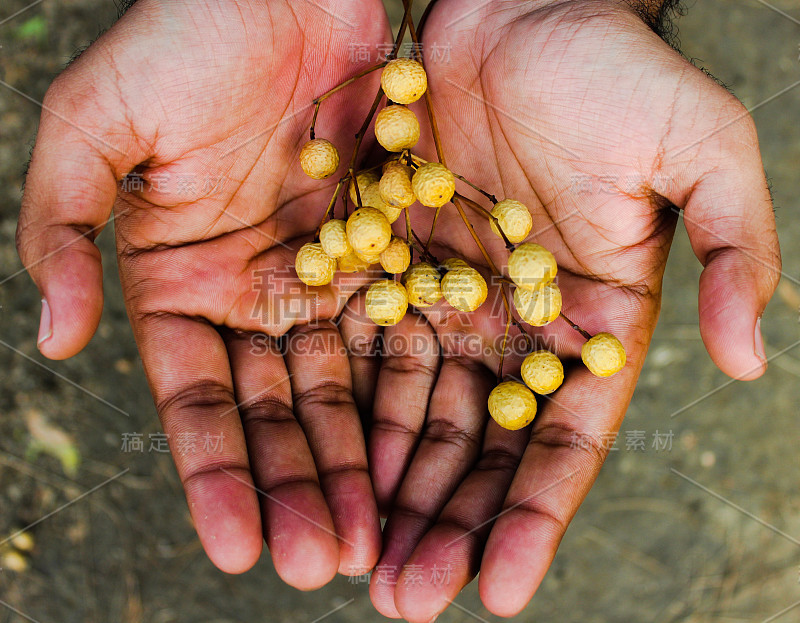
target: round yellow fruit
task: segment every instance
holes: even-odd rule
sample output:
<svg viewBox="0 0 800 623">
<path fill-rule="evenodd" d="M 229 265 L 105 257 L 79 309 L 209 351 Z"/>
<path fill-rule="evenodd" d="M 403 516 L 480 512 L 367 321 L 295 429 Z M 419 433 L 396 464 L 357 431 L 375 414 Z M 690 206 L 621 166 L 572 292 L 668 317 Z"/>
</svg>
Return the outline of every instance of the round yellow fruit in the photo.
<svg viewBox="0 0 800 623">
<path fill-rule="evenodd" d="M 338 271 L 345 273 L 352 273 L 365 271 L 370 267 L 371 263 L 360 258 L 353 251 L 345 256 L 338 258 L 337 263 Z"/>
<path fill-rule="evenodd" d="M 523 320 L 533 326 L 544 326 L 555 320 L 559 316 L 562 306 L 562 297 L 559 287 L 554 283 L 550 283 L 536 290 L 528 290 L 521 288 L 515 288 L 513 300 L 515 307 Z"/>
<path fill-rule="evenodd" d="M 414 174 L 412 180 L 412 189 L 417 199 L 425 206 L 436 208 L 442 206 L 451 200 L 455 191 L 455 177 L 446 167 L 439 163 L 432 162 L 420 166 Z"/>
<path fill-rule="evenodd" d="M 365 262 L 371 265 L 379 263 L 381 254 L 364 254 L 356 253 L 356 257 L 363 262 Z"/>
<path fill-rule="evenodd" d="M 407 290 L 410 303 L 419 308 L 432 306 L 442 298 L 441 279 L 439 271 L 429 263 L 421 262 L 411 266 L 404 274 L 402 278 Z"/>
<path fill-rule="evenodd" d="M 10 538 L 11 545 L 17 549 L 24 552 L 31 552 L 34 548 L 35 544 L 34 539 L 31 533 L 27 531 L 16 534 Z"/>
<path fill-rule="evenodd" d="M 400 274 L 404 272 L 408 269 L 410 262 L 410 250 L 408 244 L 402 239 L 397 236 L 393 237 L 388 246 L 380 255 L 380 262 L 384 270 L 389 273 L 396 274 Z"/>
<path fill-rule="evenodd" d="M 488 291 L 487 285 L 481 274 L 471 267 L 450 269 L 441 280 L 441 288 L 444 297 L 451 306 L 462 312 L 472 312 L 479 308 L 486 299 Z"/>
<path fill-rule="evenodd" d="M 342 257 L 352 252 L 352 248 L 347 238 L 346 231 L 346 222 L 339 219 L 331 219 L 324 224 L 320 231 L 320 241 L 323 251 L 331 257 L 336 258 Z"/>
<path fill-rule="evenodd" d="M 409 109 L 402 105 L 389 105 L 379 112 L 375 121 L 375 134 L 378 141 L 387 151 L 397 152 L 414 147 L 420 138 L 420 126 L 415 114 Z"/>
<path fill-rule="evenodd" d="M 374 282 L 368 289 L 365 305 L 368 316 L 377 324 L 383 326 L 395 325 L 403 318 L 407 310 L 409 300 L 404 285 L 392 280 L 384 279 Z"/>
<path fill-rule="evenodd" d="M 609 333 L 602 332 L 589 339 L 581 348 L 581 359 L 593 375 L 600 377 L 610 377 L 623 368 L 626 362 L 626 355 L 624 347 L 616 337 Z"/>
<path fill-rule="evenodd" d="M 501 383 L 493 389 L 488 398 L 488 406 L 491 417 L 503 428 L 509 430 L 519 430 L 532 422 L 537 412 L 537 403 L 533 392 L 520 382 L 508 381 Z"/>
<path fill-rule="evenodd" d="M 520 202 L 512 199 L 506 199 L 496 203 L 491 212 L 496 219 L 509 241 L 514 244 L 521 242 L 528 236 L 532 227 L 532 218 L 526 206 Z M 496 235 L 501 236 L 500 232 L 494 220 L 490 220 L 490 225 L 492 230 Z"/>
<path fill-rule="evenodd" d="M 389 244 L 392 234 L 391 226 L 383 213 L 373 207 L 364 207 L 353 212 L 348 219 L 346 225 L 346 232 L 348 240 L 355 253 L 363 257 L 369 258 L 379 255 Z"/>
<path fill-rule="evenodd" d="M 557 273 L 557 263 L 552 253 L 540 245 L 533 243 L 522 243 L 510 255 L 508 263 L 508 270 L 510 278 L 521 288 L 529 290 L 534 290 L 552 282 Z"/>
<path fill-rule="evenodd" d="M 464 261 L 458 258 L 448 258 L 441 263 L 440 267 L 447 271 L 453 270 L 457 268 L 469 268 L 469 265 Z"/>
<path fill-rule="evenodd" d="M 391 61 L 384 67 L 381 77 L 381 86 L 388 99 L 399 104 L 409 104 L 418 100 L 425 92 L 427 88 L 427 75 L 422 65 L 417 61 L 407 58 L 399 58 Z"/>
<path fill-rule="evenodd" d="M 308 176 L 314 179 L 324 179 L 332 175 L 337 169 L 339 165 L 339 155 L 335 146 L 329 141 L 325 139 L 315 139 L 306 143 L 303 147 L 300 154 L 300 163 L 303 170 Z"/>
<path fill-rule="evenodd" d="M 526 385 L 536 393 L 544 395 L 552 393 L 563 383 L 564 377 L 563 364 L 556 355 L 546 350 L 532 352 L 526 357 L 522 364 L 521 375 Z"/>
<path fill-rule="evenodd" d="M 376 170 L 369 170 L 356 173 L 355 177 L 358 185 L 358 189 L 362 199 L 362 206 L 363 204 L 363 198 L 367 187 L 373 183 L 379 181 L 380 177 Z M 349 195 L 353 205 L 357 206 L 358 205 L 355 182 L 351 180 L 349 188 Z"/>
<path fill-rule="evenodd" d="M 396 161 L 388 164 L 385 168 L 379 184 L 380 195 L 382 199 L 386 204 L 399 208 L 405 208 L 410 206 L 416 201 L 411 182 L 413 171 L 411 167 Z"/>
<path fill-rule="evenodd" d="M 28 559 L 17 551 L 11 550 L 4 553 L 0 557 L 0 568 L 9 570 L 10 571 L 18 573 L 22 573 L 28 570 L 29 566 Z"/>
<path fill-rule="evenodd" d="M 337 266 L 337 261 L 325 253 L 320 243 L 305 243 L 297 253 L 295 261 L 295 268 L 298 276 L 303 283 L 310 286 L 321 286 L 330 283 L 335 273 Z"/>
<path fill-rule="evenodd" d="M 365 190 L 362 197 L 363 207 L 372 207 L 381 211 L 390 223 L 396 222 L 402 212 L 402 208 L 397 207 L 387 204 L 381 196 L 379 182 L 372 182 Z"/>
</svg>

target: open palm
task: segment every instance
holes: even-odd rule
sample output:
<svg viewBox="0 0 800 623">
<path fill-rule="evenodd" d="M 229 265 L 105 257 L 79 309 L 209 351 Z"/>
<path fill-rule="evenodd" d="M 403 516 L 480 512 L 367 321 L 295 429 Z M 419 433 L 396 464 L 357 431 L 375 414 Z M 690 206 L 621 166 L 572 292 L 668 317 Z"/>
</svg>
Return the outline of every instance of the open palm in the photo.
<svg viewBox="0 0 800 623">
<path fill-rule="evenodd" d="M 197 531 L 211 559 L 223 570 L 240 573 L 254 564 L 266 538 L 279 574 L 289 583 L 305 590 L 325 584 L 338 571 L 363 574 L 374 565 L 380 546 L 380 525 L 366 465 L 366 451 L 340 334 L 330 321 L 368 276 L 343 277 L 327 288 L 304 289 L 292 270 L 295 250 L 312 236 L 332 191 L 331 183 L 305 178 L 296 161 L 312 115 L 311 99 L 361 69 L 351 59 L 350 46 L 384 44 L 390 34 L 381 2 L 189 1 L 158 2 L 142 0 L 53 84 L 47 96 L 20 220 L 19 253 L 46 300 L 40 348 L 48 358 L 65 358 L 78 352 L 94 333 L 102 308 L 101 263 L 93 241 L 114 206 L 120 274 L 132 325 L 164 429 L 167 433 Z M 316 131 L 348 150 L 374 93 L 374 79 L 352 87 L 358 105 L 336 97 L 327 101 Z M 284 353 L 257 332 L 276 337 L 313 320 L 318 322 L 294 332 L 301 345 Z"/>
<path fill-rule="evenodd" d="M 478 312 L 460 315 L 442 302 L 419 317 L 409 316 L 386 334 L 386 343 L 430 343 L 431 348 L 390 352 L 380 371 L 369 451 L 378 506 L 389 513 L 381 558 L 371 584 L 372 599 L 382 613 L 424 622 L 442 611 L 479 570 L 482 602 L 494 613 L 509 617 L 522 609 L 539 586 L 566 529 L 607 455 L 609 435 L 618 430 L 634 388 L 659 312 L 662 274 L 680 207 L 685 210 L 685 222 L 695 253 L 705 267 L 700 284 L 700 327 L 710 355 L 724 372 L 741 379 L 757 378 L 766 366 L 756 323 L 778 280 L 780 262 L 770 203 L 752 123 L 739 102 L 667 46 L 630 11 L 608 2 L 534 3 L 439 0 L 426 24 L 423 40 L 434 105 L 448 166 L 497 196 L 517 199 L 528 205 L 534 218 L 531 239 L 552 250 L 557 260 L 565 314 L 589 332 L 611 331 L 620 338 L 628 353 L 628 365 L 611 379 L 596 379 L 582 365 L 567 365 L 567 382 L 553 395 L 542 399 L 534 426 L 515 432 L 504 431 L 486 417 L 486 398 L 493 385 L 505 319 L 496 291 Z M 442 259 L 455 254 L 489 269 L 452 204 L 440 216 L 433 252 Z M 583 338 L 561 318 L 534 335 L 569 363 L 578 359 Z M 507 251 L 480 216 L 468 214 L 499 267 L 506 264 Z M 431 215 L 418 210 L 414 227 L 425 231 Z M 506 372 L 519 373 L 520 353 L 507 360 Z"/>
</svg>

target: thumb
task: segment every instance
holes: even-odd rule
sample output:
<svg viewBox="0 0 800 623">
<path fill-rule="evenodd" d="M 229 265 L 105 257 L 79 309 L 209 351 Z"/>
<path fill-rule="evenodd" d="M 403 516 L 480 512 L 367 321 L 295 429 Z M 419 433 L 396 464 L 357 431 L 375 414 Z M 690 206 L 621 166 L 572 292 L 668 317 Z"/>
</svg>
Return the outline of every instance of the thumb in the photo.
<svg viewBox="0 0 800 623">
<path fill-rule="evenodd" d="M 96 330 L 102 310 L 102 269 L 100 252 L 93 242 L 108 219 L 116 196 L 118 180 L 146 157 L 137 148 L 130 126 L 115 122 L 113 111 L 123 110 L 122 102 L 108 101 L 109 93 L 118 92 L 102 83 L 113 80 L 90 49 L 51 86 L 44 100 L 40 124 L 28 174 L 17 231 L 17 249 L 24 265 L 39 289 L 43 298 L 41 321 L 38 341 L 41 352 L 50 359 L 62 359 L 74 355 L 86 345 Z"/>
<path fill-rule="evenodd" d="M 749 380 L 761 377 L 767 365 L 760 328 L 760 318 L 777 285 L 781 272 L 781 260 L 771 200 L 762 166 L 755 129 L 751 119 L 742 108 L 739 118 L 723 131 L 725 135 L 711 141 L 720 156 L 688 185 L 692 190 L 685 202 L 684 222 L 695 254 L 704 266 L 699 285 L 699 311 L 701 336 L 712 359 L 723 372 L 737 379 Z"/>
</svg>

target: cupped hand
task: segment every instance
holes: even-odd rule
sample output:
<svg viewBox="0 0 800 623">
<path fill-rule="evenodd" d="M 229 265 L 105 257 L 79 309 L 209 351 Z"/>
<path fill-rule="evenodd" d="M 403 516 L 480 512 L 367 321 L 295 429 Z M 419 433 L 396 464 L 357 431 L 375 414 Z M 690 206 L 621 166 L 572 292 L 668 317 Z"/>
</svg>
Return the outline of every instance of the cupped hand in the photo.
<svg viewBox="0 0 800 623">
<path fill-rule="evenodd" d="M 484 606 L 499 616 L 515 615 L 530 601 L 552 560 L 560 540 L 607 456 L 609 435 L 617 431 L 632 395 L 659 312 L 663 271 L 680 209 L 693 247 L 704 267 L 699 286 L 700 329 L 710 356 L 725 373 L 740 379 L 756 379 L 766 367 L 758 320 L 776 285 L 781 267 L 772 210 L 752 120 L 737 100 L 663 42 L 621 3 L 601 1 L 524 3 L 439 0 L 425 25 L 423 42 L 433 102 L 448 166 L 499 197 L 519 199 L 532 210 L 533 228 L 530 238 L 551 250 L 557 258 L 565 315 L 592 334 L 606 330 L 618 336 L 628 352 L 628 365 L 611 379 L 594 378 L 579 361 L 583 338 L 561 318 L 532 335 L 567 362 L 566 382 L 555 394 L 541 398 L 534 425 L 520 431 L 504 431 L 488 418 L 485 401 L 493 386 L 505 317 L 495 287 L 487 302 L 475 314 L 459 314 L 442 303 L 420 315 L 411 314 L 384 336 L 390 348 L 379 375 L 369 453 L 378 506 L 388 512 L 383 551 L 369 589 L 375 605 L 384 615 L 425 622 L 437 615 L 480 570 L 479 589 Z M 468 258 L 489 275 L 488 267 L 452 203 L 440 216 L 433 252 L 441 259 L 454 255 Z M 480 216 L 466 211 L 501 270 L 508 260 L 504 245 Z M 415 210 L 415 228 L 426 232 L 432 211 Z M 506 361 L 506 373 L 519 373 L 520 352 Z M 415 341 L 429 348 L 406 348 Z M 424 156 L 434 157 L 430 143 Z"/>
<path fill-rule="evenodd" d="M 310 100 L 363 68 L 353 61 L 353 48 L 386 43 L 390 31 L 379 1 L 140 1 L 56 80 L 48 92 L 28 178 L 18 232 L 18 252 L 45 299 L 39 347 L 45 356 L 61 360 L 83 349 L 97 327 L 102 309 L 101 255 L 93 242 L 114 208 L 120 274 L 128 311 L 160 418 L 167 433 L 198 534 L 213 563 L 227 572 L 243 572 L 257 561 L 265 537 L 280 577 L 297 588 L 310 589 L 326 583 L 338 571 L 362 574 L 373 566 L 380 548 L 380 529 L 348 364 L 339 329 L 329 321 L 368 277 L 340 278 L 328 287 L 305 289 L 293 272 L 295 250 L 313 235 L 340 173 L 324 183 L 306 178 L 297 162 L 313 111 Z M 340 147 L 345 161 L 376 88 L 376 75 L 327 100 L 316 131 Z M 290 347 L 281 351 L 269 336 L 280 336 L 297 324 Z"/>
</svg>

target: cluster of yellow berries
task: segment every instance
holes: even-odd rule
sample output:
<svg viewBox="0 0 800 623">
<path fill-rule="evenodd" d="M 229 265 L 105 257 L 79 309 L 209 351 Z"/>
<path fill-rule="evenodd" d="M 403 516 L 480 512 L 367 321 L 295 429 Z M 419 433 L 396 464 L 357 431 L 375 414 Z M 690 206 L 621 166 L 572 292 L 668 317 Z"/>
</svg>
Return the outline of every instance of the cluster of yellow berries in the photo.
<svg viewBox="0 0 800 623">
<path fill-rule="evenodd" d="M 26 571 L 29 566 L 28 556 L 33 550 L 35 545 L 33 537 L 30 532 L 25 531 L 16 533 L 0 546 L 0 568 L 20 573 Z"/>
<path fill-rule="evenodd" d="M 454 308 L 465 313 L 477 310 L 487 298 L 488 286 L 482 274 L 459 258 L 451 258 L 439 264 L 423 260 L 410 266 L 412 241 L 393 235 L 392 224 L 414 203 L 438 209 L 454 199 L 456 176 L 441 163 L 425 161 L 410 153 L 420 139 L 420 124 L 414 112 L 406 106 L 418 100 L 427 90 L 427 75 L 422 65 L 413 59 L 401 58 L 389 61 L 382 70 L 381 86 L 389 102 L 375 117 L 375 136 L 380 145 L 393 155 L 378 174 L 377 167 L 350 175 L 349 196 L 357 208 L 346 220 L 331 218 L 320 227 L 318 241 L 307 243 L 297 253 L 295 267 L 299 278 L 310 287 L 329 284 L 336 272 L 356 272 L 379 263 L 385 272 L 401 278 L 381 279 L 371 284 L 366 295 L 366 312 L 377 325 L 387 326 L 399 323 L 410 305 L 419 308 L 431 307 L 443 298 Z M 552 322 L 561 315 L 562 295 L 554 280 L 559 269 L 553 254 L 539 244 L 524 242 L 532 229 L 532 217 L 527 207 L 513 198 L 494 202 L 489 225 L 512 249 L 507 263 L 508 277 L 514 285 L 513 304 L 522 321 L 539 328 Z M 523 363 L 521 373 L 524 382 L 502 381 L 490 394 L 488 405 L 491 416 L 503 427 L 514 431 L 532 422 L 537 410 L 536 394 L 545 395 L 554 392 L 564 381 L 564 367 L 556 355 L 543 349 L 529 354 Z M 604 377 L 613 375 L 625 365 L 625 351 L 618 339 L 609 333 L 601 333 L 588 340 L 582 348 L 582 360 L 593 374 Z M 306 174 L 315 179 L 324 179 L 334 174 L 341 163 L 336 147 L 325 139 L 313 138 L 301 150 L 300 163 Z"/>
</svg>

